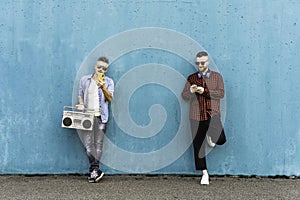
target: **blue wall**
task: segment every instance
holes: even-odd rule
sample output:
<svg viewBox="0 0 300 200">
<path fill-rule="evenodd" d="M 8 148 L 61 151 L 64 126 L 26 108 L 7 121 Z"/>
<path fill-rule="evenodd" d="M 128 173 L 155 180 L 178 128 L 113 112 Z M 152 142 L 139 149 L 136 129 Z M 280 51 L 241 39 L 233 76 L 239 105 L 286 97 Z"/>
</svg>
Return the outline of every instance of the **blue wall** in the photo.
<svg viewBox="0 0 300 200">
<path fill-rule="evenodd" d="M 300 72 L 299 46 L 300 38 L 300 2 L 291 0 L 283 1 L 238 0 L 222 1 L 106 1 L 26 1 L 0 1 L 0 64 L 1 68 L 0 93 L 0 173 L 26 174 L 45 173 L 85 173 L 88 167 L 84 149 L 76 131 L 60 128 L 63 106 L 74 104 L 76 88 L 81 75 L 91 72 L 91 67 L 98 55 L 107 55 L 112 62 L 109 73 L 116 83 L 115 101 L 112 105 L 111 119 L 106 137 L 103 159 L 103 170 L 107 173 L 171 173 L 194 174 L 192 150 L 188 145 L 190 141 L 187 114 L 189 105 L 178 96 L 183 86 L 186 77 L 195 70 L 192 64 L 196 51 L 202 49 L 207 50 L 213 61 L 213 67 L 221 73 L 225 81 L 226 97 L 223 101 L 223 119 L 228 140 L 225 145 L 214 149 L 208 154 L 208 166 L 211 174 L 275 175 L 300 175 L 300 88 L 299 84 Z M 116 99 L 125 97 L 129 89 L 133 90 L 129 99 L 125 102 Z M 129 117 L 125 119 L 123 113 L 128 106 Z M 161 125 L 157 131 L 153 126 L 155 120 Z M 139 82 L 141 76 L 147 82 Z M 138 43 L 131 43 L 134 38 Z M 128 130 L 123 130 L 126 123 Z M 170 148 L 163 148 L 171 144 Z"/>
</svg>

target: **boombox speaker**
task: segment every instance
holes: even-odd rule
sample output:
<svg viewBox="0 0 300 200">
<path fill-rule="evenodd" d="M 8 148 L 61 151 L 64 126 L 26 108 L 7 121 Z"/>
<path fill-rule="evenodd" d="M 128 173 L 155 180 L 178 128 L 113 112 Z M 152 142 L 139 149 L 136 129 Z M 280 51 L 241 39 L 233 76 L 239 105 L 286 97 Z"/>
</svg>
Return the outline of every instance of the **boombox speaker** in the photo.
<svg viewBox="0 0 300 200">
<path fill-rule="evenodd" d="M 93 128 L 94 118 L 94 114 L 83 111 L 82 112 L 78 111 L 70 110 L 65 110 L 68 108 L 75 109 L 75 107 L 69 106 L 64 106 L 62 121 L 62 127 L 65 128 L 69 128 L 83 130 L 92 130 Z"/>
</svg>

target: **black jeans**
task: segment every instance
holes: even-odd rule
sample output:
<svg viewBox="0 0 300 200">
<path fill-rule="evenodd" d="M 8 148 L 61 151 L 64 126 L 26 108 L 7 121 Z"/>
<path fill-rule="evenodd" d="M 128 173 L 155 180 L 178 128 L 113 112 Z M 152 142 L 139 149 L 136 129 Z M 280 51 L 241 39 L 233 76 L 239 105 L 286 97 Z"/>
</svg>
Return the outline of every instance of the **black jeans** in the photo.
<svg viewBox="0 0 300 200">
<path fill-rule="evenodd" d="M 209 136 L 213 139 L 211 140 L 218 145 L 222 145 L 226 142 L 226 138 L 225 134 L 219 114 L 207 120 L 203 121 L 190 120 L 191 125 L 191 129 L 193 138 L 194 156 L 196 170 L 203 170 L 207 169 L 206 161 L 205 142 L 204 143 L 207 134 Z"/>
</svg>

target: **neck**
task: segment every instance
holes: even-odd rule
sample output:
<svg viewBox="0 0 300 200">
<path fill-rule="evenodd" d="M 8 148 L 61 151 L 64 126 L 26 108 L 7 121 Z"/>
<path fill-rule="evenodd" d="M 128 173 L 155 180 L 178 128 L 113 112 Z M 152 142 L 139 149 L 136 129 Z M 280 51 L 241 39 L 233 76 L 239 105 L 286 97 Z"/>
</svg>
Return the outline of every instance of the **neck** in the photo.
<svg viewBox="0 0 300 200">
<path fill-rule="evenodd" d="M 199 73 L 201 73 L 204 77 L 208 71 L 208 67 L 207 69 Z"/>
<path fill-rule="evenodd" d="M 93 73 L 92 78 L 96 80 L 97 80 L 97 74 L 95 73 Z"/>
</svg>

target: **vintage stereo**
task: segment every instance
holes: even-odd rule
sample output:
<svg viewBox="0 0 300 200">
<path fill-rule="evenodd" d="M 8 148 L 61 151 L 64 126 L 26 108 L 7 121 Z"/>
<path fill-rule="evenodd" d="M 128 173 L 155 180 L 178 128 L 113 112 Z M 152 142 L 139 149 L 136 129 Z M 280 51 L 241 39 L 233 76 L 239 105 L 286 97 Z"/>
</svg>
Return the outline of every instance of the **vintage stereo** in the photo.
<svg viewBox="0 0 300 200">
<path fill-rule="evenodd" d="M 92 113 L 87 112 L 83 111 L 65 110 L 68 109 L 77 109 L 74 107 L 68 106 L 64 106 L 62 121 L 62 127 L 65 128 L 70 128 L 82 130 L 92 130 L 93 128 L 94 118 L 94 114 Z"/>
</svg>

